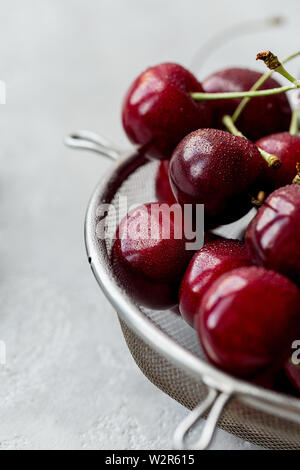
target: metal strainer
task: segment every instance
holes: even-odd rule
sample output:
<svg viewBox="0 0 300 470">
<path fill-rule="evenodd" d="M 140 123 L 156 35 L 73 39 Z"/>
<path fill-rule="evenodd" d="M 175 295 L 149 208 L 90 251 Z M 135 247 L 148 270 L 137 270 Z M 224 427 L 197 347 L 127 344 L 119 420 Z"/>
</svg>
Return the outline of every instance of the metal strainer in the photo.
<svg viewBox="0 0 300 470">
<path fill-rule="evenodd" d="M 108 299 L 117 311 L 123 333 L 130 351 L 138 366 L 149 380 L 167 394 L 192 411 L 180 425 L 174 435 L 174 449 L 204 449 L 209 446 L 217 426 L 245 440 L 269 449 L 300 449 L 300 399 L 279 393 L 270 391 L 235 378 L 219 370 L 208 362 L 201 349 L 195 332 L 178 316 L 170 311 L 154 311 L 142 308 L 134 303 L 118 284 L 112 273 L 109 257 L 115 226 L 115 220 L 110 210 L 103 216 L 99 214 L 99 205 L 112 203 L 117 211 L 123 211 L 121 196 L 126 196 L 130 205 L 155 201 L 154 182 L 158 163 L 146 161 L 137 151 L 124 156 L 103 138 L 87 131 L 80 131 L 68 137 L 65 142 L 68 146 L 91 150 L 118 161 L 106 177 L 95 189 L 88 207 L 85 224 L 85 238 L 88 257 L 91 268 L 98 282 Z M 199 440 L 193 444 L 188 441 L 188 433 L 203 415 L 207 418 Z M 106 233 L 105 239 L 100 239 L 97 233 L 99 218 Z M 241 231 L 241 223 L 234 228 L 228 227 L 223 233 L 234 237 L 233 231 Z"/>
</svg>

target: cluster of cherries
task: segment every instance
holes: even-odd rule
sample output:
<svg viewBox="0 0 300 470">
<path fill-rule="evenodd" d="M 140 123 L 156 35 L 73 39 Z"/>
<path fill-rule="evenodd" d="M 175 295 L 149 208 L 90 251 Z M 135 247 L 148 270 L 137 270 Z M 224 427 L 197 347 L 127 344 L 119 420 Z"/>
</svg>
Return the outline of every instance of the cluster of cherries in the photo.
<svg viewBox="0 0 300 470">
<path fill-rule="evenodd" d="M 300 139 L 297 134 L 296 120 L 285 93 L 279 93 L 280 85 L 272 78 L 266 79 L 257 95 L 244 92 L 253 88 L 262 75 L 247 69 L 232 68 L 213 74 L 201 84 L 188 70 L 174 63 L 164 63 L 146 70 L 133 83 L 124 100 L 122 117 L 125 131 L 132 142 L 139 145 L 141 154 L 161 160 L 155 182 L 158 201 L 141 206 L 128 213 L 118 228 L 112 249 L 112 266 L 119 281 L 138 304 L 153 309 L 179 309 L 181 315 L 198 333 L 201 344 L 209 360 L 227 372 L 274 389 L 284 371 L 295 389 L 300 392 L 300 367 L 291 361 L 293 343 L 300 338 L 300 187 L 299 183 Z M 204 204 L 205 222 L 205 244 L 197 253 L 186 249 L 186 238 L 177 238 L 178 229 L 184 234 L 183 221 L 176 218 L 172 209 L 185 204 Z M 247 229 L 244 241 L 221 238 L 210 231 L 216 227 L 236 221 L 248 212 L 254 200 L 261 206 Z M 242 103 L 242 108 L 234 123 L 229 119 L 228 132 L 224 130 L 225 116 L 232 116 Z M 162 223 L 164 209 L 169 220 L 169 236 L 165 238 Z M 278 72 L 282 64 L 272 67 Z"/>
</svg>

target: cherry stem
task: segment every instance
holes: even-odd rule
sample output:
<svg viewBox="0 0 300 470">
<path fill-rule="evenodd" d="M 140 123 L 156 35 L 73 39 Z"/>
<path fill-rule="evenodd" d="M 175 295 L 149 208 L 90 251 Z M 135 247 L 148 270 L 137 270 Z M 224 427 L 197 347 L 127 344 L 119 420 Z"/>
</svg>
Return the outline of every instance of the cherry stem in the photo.
<svg viewBox="0 0 300 470">
<path fill-rule="evenodd" d="M 300 163 L 297 163 L 296 166 L 297 174 L 293 181 L 293 184 L 299 184 L 300 186 Z"/>
<path fill-rule="evenodd" d="M 289 132 L 290 134 L 295 136 L 298 135 L 299 129 L 298 121 L 299 117 L 299 111 L 297 108 L 293 110 L 291 122 Z"/>
<path fill-rule="evenodd" d="M 236 109 L 232 117 L 232 119 L 234 123 L 237 121 L 244 109 L 251 99 L 251 97 L 245 97 L 240 103 Z M 274 72 L 274 70 L 270 70 L 259 78 L 258 80 L 253 86 L 250 90 L 251 91 L 256 91 L 271 77 Z M 285 58 L 282 62 L 282 64 L 284 64 L 292 60 L 300 55 L 300 51 L 297 51 L 297 52 Z"/>
<path fill-rule="evenodd" d="M 194 92 L 190 93 L 191 98 L 197 101 L 206 101 L 226 99 L 234 99 L 251 98 L 267 96 L 275 95 L 287 92 L 296 88 L 295 86 L 286 86 L 282 87 L 257 91 L 252 91 L 232 92 L 212 93 L 198 92 Z"/>
<path fill-rule="evenodd" d="M 260 153 L 263 158 L 268 164 L 268 166 L 277 169 L 281 166 L 281 160 L 277 157 L 274 155 L 270 154 L 264 150 L 258 147 L 257 147 Z M 247 140 L 248 140 L 237 128 L 234 123 L 230 115 L 225 115 L 222 120 L 222 121 L 225 126 L 233 135 L 245 138 Z"/>
<path fill-rule="evenodd" d="M 246 138 L 237 128 L 233 122 L 231 117 L 228 115 L 224 115 L 222 119 L 222 121 L 225 126 L 233 135 L 245 138 L 246 140 Z"/>
<path fill-rule="evenodd" d="M 277 56 L 275 55 L 270 51 L 268 51 L 264 52 L 258 53 L 256 59 L 258 60 L 262 60 L 270 70 L 272 70 L 278 73 L 284 77 L 293 84 L 296 88 L 300 88 L 300 82 L 287 71 L 279 60 Z"/>
</svg>

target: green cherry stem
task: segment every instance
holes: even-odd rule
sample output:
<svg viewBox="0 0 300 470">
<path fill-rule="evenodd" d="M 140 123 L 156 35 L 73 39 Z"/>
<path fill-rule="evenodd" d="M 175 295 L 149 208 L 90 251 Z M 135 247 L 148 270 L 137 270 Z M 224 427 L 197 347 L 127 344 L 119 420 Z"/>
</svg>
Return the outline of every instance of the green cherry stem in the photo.
<svg viewBox="0 0 300 470">
<path fill-rule="evenodd" d="M 262 60 L 270 70 L 274 71 L 278 73 L 284 77 L 294 85 L 295 87 L 300 88 L 300 81 L 298 80 L 294 77 L 285 69 L 283 65 L 279 60 L 277 56 L 275 55 L 270 51 L 268 51 L 264 52 L 258 53 L 256 59 L 258 60 Z"/>
<path fill-rule="evenodd" d="M 241 113 L 251 98 L 266 96 L 270 96 L 280 94 L 294 89 L 300 86 L 300 82 L 290 75 L 281 65 L 290 61 L 300 55 L 300 51 L 297 52 L 285 58 L 280 65 L 286 74 L 286 79 L 288 75 L 293 84 L 292 86 L 288 86 L 270 89 L 263 90 L 257 91 L 273 73 L 278 70 L 273 69 L 268 72 L 261 77 L 260 78 L 249 91 L 235 92 L 212 93 L 198 92 L 191 92 L 190 95 L 195 101 L 208 101 L 224 99 L 242 99 L 242 101 L 236 110 L 233 116 L 232 115 L 233 122 L 236 122 Z"/>
<path fill-rule="evenodd" d="M 235 123 L 238 119 L 245 108 L 251 99 L 251 97 L 245 97 L 240 103 L 236 109 L 232 117 L 233 122 Z M 253 86 L 250 90 L 251 91 L 256 91 L 271 77 L 274 72 L 274 70 L 270 70 L 259 78 L 258 80 Z M 287 63 L 300 55 L 300 51 L 297 51 L 297 52 L 290 55 L 283 60 L 282 63 L 283 64 Z"/>
<path fill-rule="evenodd" d="M 235 123 L 238 119 L 246 106 L 251 99 L 251 97 L 245 97 L 240 103 L 236 109 L 232 117 L 233 122 Z M 271 76 L 272 72 L 269 72 L 264 75 L 262 75 L 258 81 L 254 84 L 250 91 L 256 91 L 264 84 L 267 79 Z"/>
<path fill-rule="evenodd" d="M 299 120 L 299 109 L 297 108 L 296 107 L 293 111 L 290 128 L 289 133 L 292 135 L 297 136 L 299 131 L 298 118 Z M 297 173 L 293 181 L 293 184 L 299 184 L 300 186 L 300 163 L 297 163 L 296 165 L 296 169 Z"/>
<path fill-rule="evenodd" d="M 295 86 L 286 86 L 282 87 L 257 91 L 231 92 L 213 93 L 197 92 L 193 92 L 189 95 L 196 101 L 207 101 L 225 99 L 232 99 L 251 98 L 258 97 L 275 95 L 287 92 L 296 88 Z"/>
<path fill-rule="evenodd" d="M 268 166 L 277 169 L 281 166 L 281 160 L 277 157 L 274 155 L 272 155 L 262 149 L 258 147 L 258 149 L 260 153 L 263 158 L 268 164 Z M 222 120 L 225 127 L 234 135 L 247 139 L 237 128 L 234 123 L 231 116 L 227 115 L 225 115 Z"/>
<path fill-rule="evenodd" d="M 289 132 L 292 135 L 298 135 L 299 129 L 298 121 L 299 117 L 299 108 L 298 110 L 297 108 L 293 110 L 291 122 Z"/>
<path fill-rule="evenodd" d="M 231 117 L 228 115 L 224 115 L 222 119 L 222 121 L 224 125 L 230 133 L 231 132 L 233 135 L 241 137 L 246 138 L 237 128 L 233 122 Z"/>
</svg>

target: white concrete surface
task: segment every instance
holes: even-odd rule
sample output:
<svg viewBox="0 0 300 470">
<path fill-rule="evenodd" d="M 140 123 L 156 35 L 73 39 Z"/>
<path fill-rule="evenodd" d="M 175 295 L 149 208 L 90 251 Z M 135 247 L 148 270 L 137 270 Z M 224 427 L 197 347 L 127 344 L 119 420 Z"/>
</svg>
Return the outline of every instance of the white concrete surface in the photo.
<svg viewBox="0 0 300 470">
<path fill-rule="evenodd" d="M 73 129 L 84 128 L 100 132 L 120 145 L 128 145 L 120 125 L 120 102 L 129 83 L 146 65 L 168 60 L 189 64 L 201 43 L 220 29 L 243 19 L 261 17 L 285 12 L 291 23 L 281 31 L 272 31 L 225 45 L 209 59 L 202 74 L 231 63 L 255 65 L 254 57 L 258 49 L 272 48 L 285 55 L 298 48 L 297 37 L 300 6 L 298 0 L 280 1 L 253 0 L 248 4 L 239 1 L 161 0 L 0 0 L 0 78 L 7 82 L 7 105 L 0 105 L 0 300 L 0 340 L 5 341 L 7 349 L 7 365 L 0 365 L 0 449 L 170 449 L 174 427 L 186 415 L 186 410 L 156 389 L 142 376 L 126 348 L 115 313 L 94 281 L 86 261 L 83 239 L 83 220 L 87 202 L 93 188 L 109 164 L 94 155 L 73 152 L 62 145 L 63 137 Z M 220 449 L 246 449 L 254 447 L 220 431 L 212 447 Z"/>
</svg>

